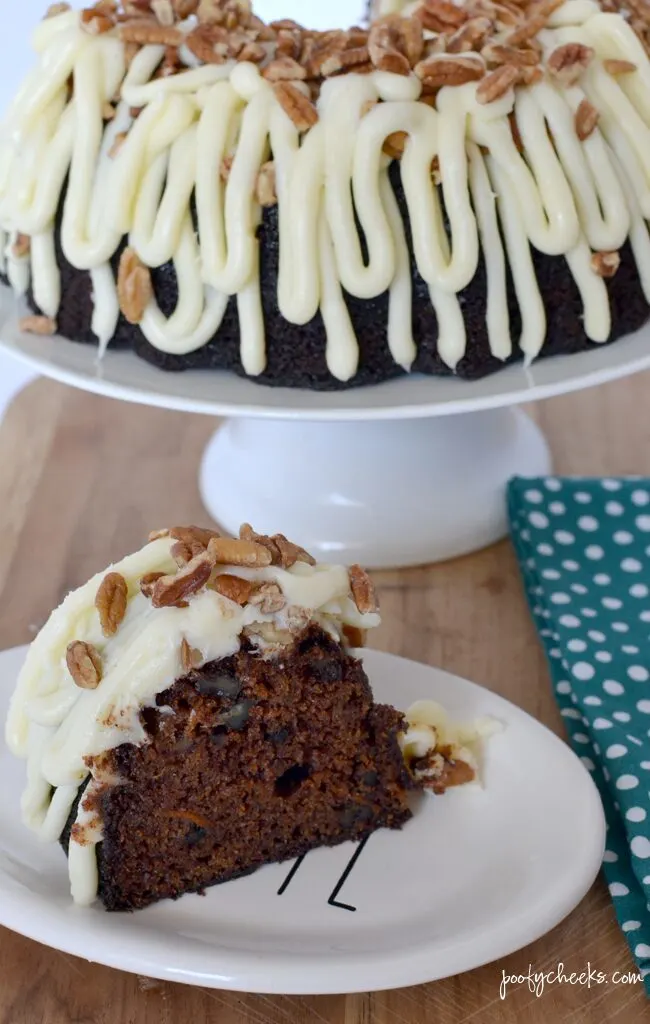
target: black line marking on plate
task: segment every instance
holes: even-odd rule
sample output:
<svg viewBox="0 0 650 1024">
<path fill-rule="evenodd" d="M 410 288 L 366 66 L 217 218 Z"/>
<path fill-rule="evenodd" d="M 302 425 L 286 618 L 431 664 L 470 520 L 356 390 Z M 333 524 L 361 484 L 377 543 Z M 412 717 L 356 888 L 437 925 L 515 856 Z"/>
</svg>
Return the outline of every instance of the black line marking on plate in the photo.
<svg viewBox="0 0 650 1024">
<path fill-rule="evenodd" d="M 279 896 L 283 895 L 290 884 L 305 858 L 306 854 L 304 854 L 298 858 L 292 866 L 288 874 L 277 893 Z"/>
<path fill-rule="evenodd" d="M 367 843 L 370 837 L 368 835 L 359 845 L 350 860 L 328 900 L 328 905 L 338 908 L 346 910 L 350 912 L 356 912 L 357 908 L 353 906 L 337 901 L 337 897 L 350 875 Z"/>
</svg>

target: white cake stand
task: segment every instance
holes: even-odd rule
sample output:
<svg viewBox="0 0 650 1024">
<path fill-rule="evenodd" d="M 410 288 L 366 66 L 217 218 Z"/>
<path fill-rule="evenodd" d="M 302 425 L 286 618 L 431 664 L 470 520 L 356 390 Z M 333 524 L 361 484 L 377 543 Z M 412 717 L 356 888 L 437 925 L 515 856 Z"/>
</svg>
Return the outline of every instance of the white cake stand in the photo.
<svg viewBox="0 0 650 1024">
<path fill-rule="evenodd" d="M 551 471 L 551 457 L 542 433 L 516 405 L 596 385 L 650 367 L 650 326 L 611 346 L 572 356 L 545 360 L 528 369 L 513 366 L 485 380 L 471 383 L 450 379 L 406 378 L 375 387 L 328 394 L 264 387 L 224 372 L 163 373 L 128 352 L 114 351 L 98 362 L 93 347 L 52 338 L 21 334 L 16 325 L 21 310 L 5 288 L 0 301 L 0 347 L 48 377 L 111 398 L 227 418 L 209 443 L 200 468 L 200 489 L 208 512 L 221 526 L 234 533 L 242 521 L 251 521 L 259 532 L 282 531 L 322 558 L 383 568 L 436 562 L 474 551 L 503 537 L 507 532 L 505 485 L 512 475 L 539 476 Z"/>
</svg>

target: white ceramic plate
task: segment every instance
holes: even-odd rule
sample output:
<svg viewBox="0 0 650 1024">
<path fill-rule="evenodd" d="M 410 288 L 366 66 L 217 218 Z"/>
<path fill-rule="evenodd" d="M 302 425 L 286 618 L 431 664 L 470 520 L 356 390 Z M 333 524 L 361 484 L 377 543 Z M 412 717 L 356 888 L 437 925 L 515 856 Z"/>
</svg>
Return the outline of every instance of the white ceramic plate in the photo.
<svg viewBox="0 0 650 1024">
<path fill-rule="evenodd" d="M 403 707 L 425 696 L 440 700 L 458 719 L 493 714 L 507 726 L 487 744 L 484 771 L 485 788 L 468 787 L 439 798 L 423 797 L 412 821 L 400 832 L 379 831 L 369 839 L 341 885 L 359 847 L 352 844 L 308 854 L 287 884 L 292 864 L 265 867 L 253 875 L 174 902 L 168 901 L 135 914 L 109 914 L 99 907 L 81 909 L 71 905 L 65 858 L 58 846 L 42 845 L 20 824 L 18 806 L 24 771 L 0 746 L 0 923 L 54 948 L 114 967 L 162 979 L 219 988 L 270 993 L 316 994 L 376 990 L 417 984 L 456 974 L 502 957 L 530 943 L 560 922 L 586 893 L 598 872 L 604 847 L 604 821 L 599 796 L 586 770 L 566 745 L 524 712 L 483 688 L 430 667 L 370 651 L 364 659 L 377 698 Z M 4 713 L 25 650 L 0 653 L 0 718 Z"/>
<path fill-rule="evenodd" d="M 103 360 L 98 361 L 96 347 L 56 338 L 20 333 L 17 320 L 26 312 L 24 305 L 17 303 L 9 289 L 0 285 L 0 350 L 15 356 L 33 369 L 66 384 L 117 399 L 196 413 L 283 419 L 325 421 L 380 420 L 418 418 L 484 410 L 537 400 L 603 383 L 650 367 L 650 325 L 614 344 L 583 353 L 538 361 L 529 369 L 516 364 L 482 380 L 471 382 L 450 378 L 436 378 L 414 375 L 374 386 L 330 393 L 264 386 L 223 371 L 164 372 L 125 350 L 108 351 Z"/>
</svg>

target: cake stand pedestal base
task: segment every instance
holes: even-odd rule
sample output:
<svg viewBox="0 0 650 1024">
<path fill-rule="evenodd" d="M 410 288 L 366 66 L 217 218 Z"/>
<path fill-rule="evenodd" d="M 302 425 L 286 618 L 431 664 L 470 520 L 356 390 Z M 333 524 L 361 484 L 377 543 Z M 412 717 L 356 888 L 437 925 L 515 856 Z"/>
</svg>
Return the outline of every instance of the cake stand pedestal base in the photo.
<svg viewBox="0 0 650 1024">
<path fill-rule="evenodd" d="M 356 561 L 372 569 L 412 566 L 442 561 L 480 549 L 507 535 L 505 488 L 511 476 L 545 476 L 551 469 L 550 451 L 539 428 L 518 408 L 421 419 L 360 422 L 315 422 L 230 418 L 216 431 L 203 457 L 200 476 L 202 500 L 215 521 L 233 534 L 248 520 L 259 533 L 282 532 L 311 551 L 319 560 L 351 564 Z"/>
</svg>

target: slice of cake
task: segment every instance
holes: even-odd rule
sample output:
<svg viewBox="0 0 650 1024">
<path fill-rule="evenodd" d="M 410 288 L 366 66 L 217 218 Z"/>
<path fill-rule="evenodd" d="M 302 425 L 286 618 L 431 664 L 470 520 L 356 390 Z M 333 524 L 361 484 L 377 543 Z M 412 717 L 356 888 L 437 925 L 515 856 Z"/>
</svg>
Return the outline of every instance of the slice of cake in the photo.
<svg viewBox="0 0 650 1024">
<path fill-rule="evenodd" d="M 146 546 L 68 596 L 32 643 L 11 704 L 6 733 L 10 749 L 28 760 L 28 782 L 22 801 L 23 820 L 45 840 L 61 841 L 67 852 L 72 893 L 78 903 L 90 903 L 98 896 L 109 910 L 133 909 L 244 875 L 264 864 L 299 856 L 316 847 L 361 839 L 381 827 L 400 828 L 411 815 L 406 798 L 413 783 L 399 746 L 404 717 L 391 707 L 376 705 L 362 665 L 347 649 L 380 621 L 373 586 L 362 568 L 318 565 L 306 552 L 280 535 L 265 537 L 244 526 L 237 541 L 208 530 L 190 527 L 159 532 Z"/>
</svg>

